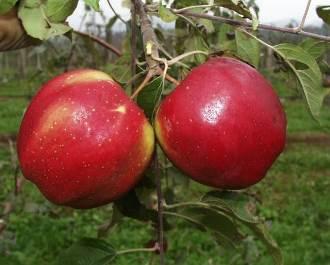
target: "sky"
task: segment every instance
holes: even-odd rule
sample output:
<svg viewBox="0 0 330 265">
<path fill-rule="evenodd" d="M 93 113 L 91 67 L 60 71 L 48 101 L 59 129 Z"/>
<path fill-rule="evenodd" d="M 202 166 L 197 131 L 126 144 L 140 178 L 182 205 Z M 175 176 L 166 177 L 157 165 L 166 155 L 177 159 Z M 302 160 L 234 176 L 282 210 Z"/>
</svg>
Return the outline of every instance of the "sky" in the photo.
<svg viewBox="0 0 330 265">
<path fill-rule="evenodd" d="M 304 13 L 305 7 L 306 9 L 307 0 L 256 0 L 256 2 L 260 8 L 260 23 L 267 24 L 277 24 L 282 25 L 287 23 L 293 20 L 300 21 Z M 312 0 L 310 10 L 306 20 L 306 25 L 311 24 L 315 24 L 319 25 L 323 22 L 318 17 L 316 13 L 315 8 L 320 5 L 330 5 L 330 0 Z M 83 4 L 81 0 L 78 7 L 74 14 L 69 18 L 69 22 L 72 27 L 76 29 L 79 29 L 84 12 Z M 129 9 L 123 8 L 120 0 L 112 0 L 114 9 L 125 19 L 129 19 L 130 14 Z M 106 17 L 112 17 L 113 13 L 107 4 L 107 0 L 101 0 L 100 5 Z M 99 23 L 103 23 L 101 19 L 97 15 L 96 20 Z M 117 26 L 120 28 L 120 25 Z"/>
</svg>

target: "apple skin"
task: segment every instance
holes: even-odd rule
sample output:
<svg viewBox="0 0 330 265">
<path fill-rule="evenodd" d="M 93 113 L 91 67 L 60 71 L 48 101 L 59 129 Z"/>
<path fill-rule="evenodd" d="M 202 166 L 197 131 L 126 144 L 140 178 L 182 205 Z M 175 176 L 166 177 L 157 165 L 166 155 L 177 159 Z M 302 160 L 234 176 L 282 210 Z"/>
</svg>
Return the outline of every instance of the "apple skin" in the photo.
<svg viewBox="0 0 330 265">
<path fill-rule="evenodd" d="M 142 110 L 125 94 L 121 87 L 106 74 L 95 70 L 84 69 L 69 72 L 56 77 L 44 85 L 32 101 L 25 114 L 20 128 L 17 147 L 19 159 L 22 171 L 25 177 L 37 185 L 40 190 L 48 200 L 56 204 L 80 209 L 97 207 L 108 203 L 118 198 L 134 187 L 151 160 L 154 148 L 154 133 Z"/>
<path fill-rule="evenodd" d="M 286 117 L 280 102 L 277 96 L 268 82 L 251 66 L 233 58 L 225 57 L 216 57 L 195 68 L 191 72 L 171 94 L 167 96 L 158 109 L 155 121 L 156 136 L 168 158 L 180 169 L 197 182 L 213 187 L 225 189 L 242 189 L 250 186 L 260 181 L 285 147 L 286 131 Z"/>
</svg>

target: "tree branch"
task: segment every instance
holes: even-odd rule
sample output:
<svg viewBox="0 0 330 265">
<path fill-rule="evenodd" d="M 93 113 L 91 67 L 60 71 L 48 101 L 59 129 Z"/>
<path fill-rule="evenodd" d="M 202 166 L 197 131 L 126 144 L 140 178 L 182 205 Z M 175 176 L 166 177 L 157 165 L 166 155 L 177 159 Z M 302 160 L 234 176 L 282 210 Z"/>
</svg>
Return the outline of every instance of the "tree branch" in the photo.
<svg viewBox="0 0 330 265">
<path fill-rule="evenodd" d="M 108 4 L 115 16 L 125 24 L 127 23 L 115 10 L 112 5 L 110 1 L 111 0 L 107 0 L 107 2 Z"/>
<path fill-rule="evenodd" d="M 146 12 L 144 3 L 140 0 L 135 0 L 136 10 L 140 17 L 140 19 L 141 29 L 147 64 L 149 65 L 149 70 L 153 71 L 154 75 L 158 73 L 159 63 L 152 58 L 159 58 L 158 43 L 157 38 L 152 26 L 152 24 Z"/>
<path fill-rule="evenodd" d="M 152 77 L 161 73 L 161 69 L 158 61 L 154 60 L 154 58 L 159 58 L 159 52 L 158 48 L 159 46 L 156 35 L 152 26 L 152 24 L 146 12 L 144 3 L 140 0 L 134 0 L 135 4 L 136 10 L 140 17 L 140 24 L 144 47 L 145 51 L 146 61 L 148 65 L 149 69 L 148 73 L 145 79 L 138 89 L 135 92 L 133 96 L 135 96 L 139 93 Z M 157 188 L 158 210 L 158 238 L 160 258 L 160 265 L 164 265 L 164 239 L 163 216 L 163 200 L 161 184 L 161 176 L 158 162 L 157 151 L 156 149 L 154 157 L 154 171 L 156 176 Z"/>
<path fill-rule="evenodd" d="M 136 72 L 136 66 L 137 48 L 137 43 L 136 28 L 137 30 L 136 21 L 136 9 L 135 0 L 130 0 L 132 1 L 131 12 L 131 67 L 132 77 L 135 76 Z M 131 84 L 131 92 L 133 92 L 135 88 L 135 84 L 134 80 Z"/>
<path fill-rule="evenodd" d="M 118 56 L 122 56 L 122 52 L 120 50 L 108 43 L 104 40 L 94 35 L 87 33 L 79 31 L 74 31 L 74 33 L 75 33 L 82 36 L 89 38 L 105 48 L 111 51 L 117 55 Z"/>
<path fill-rule="evenodd" d="M 299 32 L 302 31 L 307 17 L 311 3 L 311 0 L 308 0 L 306 8 L 302 19 L 299 26 L 296 30 Z"/>
<path fill-rule="evenodd" d="M 190 17 L 195 17 L 200 18 L 221 22 L 235 26 L 239 26 L 247 28 L 252 28 L 252 23 L 247 21 L 240 21 L 233 19 L 218 16 L 214 16 L 205 14 L 192 13 L 192 12 L 174 10 L 172 9 L 173 13 L 182 15 Z M 260 24 L 259 23 L 258 28 L 263 30 L 278 31 L 280 32 L 293 34 L 305 36 L 329 42 L 330 40 L 330 36 L 325 36 L 301 30 L 299 31 L 295 28 L 279 27 L 270 25 Z"/>
<path fill-rule="evenodd" d="M 161 180 L 161 173 L 159 165 L 158 158 L 157 150 L 155 151 L 154 166 L 156 178 L 157 194 L 158 219 L 158 223 L 159 221 L 158 228 L 158 239 L 159 245 L 160 261 L 160 265 L 164 265 L 164 239 L 163 218 L 163 198 Z"/>
</svg>

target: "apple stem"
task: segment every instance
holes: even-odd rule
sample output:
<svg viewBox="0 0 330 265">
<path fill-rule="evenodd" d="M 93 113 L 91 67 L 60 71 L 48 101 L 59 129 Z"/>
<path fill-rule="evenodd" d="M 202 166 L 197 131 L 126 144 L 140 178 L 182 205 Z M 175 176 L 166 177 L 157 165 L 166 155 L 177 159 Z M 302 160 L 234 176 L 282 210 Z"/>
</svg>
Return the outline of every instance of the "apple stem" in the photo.
<svg viewBox="0 0 330 265">
<path fill-rule="evenodd" d="M 177 86 L 181 83 L 180 82 L 171 76 L 172 75 L 166 74 L 165 77 L 166 80 L 172 83 Z"/>
<path fill-rule="evenodd" d="M 148 72 L 144 79 L 137 89 L 134 92 L 131 97 L 131 99 L 133 99 L 138 96 L 138 95 L 142 90 L 148 83 L 152 78 L 155 75 L 151 72 L 153 71 L 148 71 Z"/>
</svg>

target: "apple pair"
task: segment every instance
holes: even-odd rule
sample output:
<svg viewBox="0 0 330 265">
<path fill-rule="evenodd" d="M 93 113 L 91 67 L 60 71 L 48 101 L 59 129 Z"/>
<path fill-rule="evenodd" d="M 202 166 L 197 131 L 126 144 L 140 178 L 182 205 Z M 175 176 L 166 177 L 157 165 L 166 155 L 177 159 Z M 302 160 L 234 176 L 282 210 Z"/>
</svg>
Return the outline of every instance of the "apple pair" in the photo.
<svg viewBox="0 0 330 265">
<path fill-rule="evenodd" d="M 63 74 L 46 83 L 34 98 L 25 114 L 19 133 L 18 144 L 18 155 L 24 176 L 36 184 L 44 195 L 52 202 L 76 208 L 91 208 L 106 204 L 120 197 L 136 185 L 151 160 L 154 149 L 154 132 L 143 112 L 124 92 L 120 86 L 106 74 L 95 70 L 78 70 Z M 157 112 L 155 123 L 156 136 L 166 155 L 176 166 L 196 181 L 214 187 L 228 189 L 241 189 L 253 185 L 262 179 L 285 145 L 286 118 L 278 98 L 267 81 L 252 67 L 236 59 L 225 57 L 216 57 L 192 70 L 185 80 L 162 102 Z"/>
</svg>

